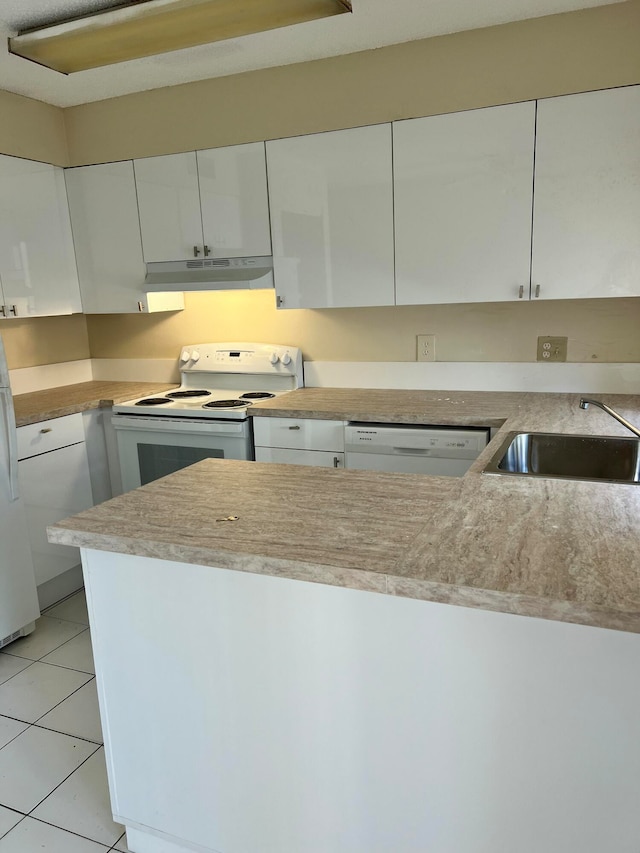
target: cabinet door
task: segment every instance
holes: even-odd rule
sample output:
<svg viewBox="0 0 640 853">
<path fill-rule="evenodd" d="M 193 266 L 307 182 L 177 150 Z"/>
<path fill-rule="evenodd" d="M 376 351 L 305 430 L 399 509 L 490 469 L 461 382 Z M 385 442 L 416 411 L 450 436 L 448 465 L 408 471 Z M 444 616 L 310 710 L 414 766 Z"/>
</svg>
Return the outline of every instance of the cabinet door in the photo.
<svg viewBox="0 0 640 853">
<path fill-rule="evenodd" d="M 30 543 L 38 586 L 67 571 L 80 563 L 80 554 L 77 548 L 53 544 L 47 541 L 46 529 L 48 525 L 93 506 L 93 500 L 86 447 L 84 442 L 19 461 L 19 473 L 21 492 L 26 509 Z"/>
<path fill-rule="evenodd" d="M 203 250 L 203 239 L 196 157 L 195 152 L 184 153 L 134 160 L 135 182 L 137 190 L 144 261 L 149 262 L 173 261 L 193 258 L 196 252 L 201 255 Z"/>
<path fill-rule="evenodd" d="M 390 124 L 336 131 L 267 142 L 267 156 L 275 283 L 279 305 L 285 308 L 313 308 L 392 305 L 394 300 L 393 239 L 393 208 Z"/>
<path fill-rule="evenodd" d="M 534 215 L 532 282 L 534 294 L 539 286 L 539 298 L 623 297 L 640 295 L 640 86 L 623 88 L 541 100 L 538 106 Z"/>
<path fill-rule="evenodd" d="M 517 104 L 396 122 L 393 127 L 396 271 L 397 304 L 419 304 L 505 301 L 529 297 L 533 166 L 535 126 L 535 101 Z"/>
<path fill-rule="evenodd" d="M 262 462 L 289 464 L 295 464 L 320 467 L 345 468 L 343 452 L 303 450 L 261 447 L 255 447 L 255 461 Z"/>
<path fill-rule="evenodd" d="M 12 316 L 22 317 L 67 314 L 82 311 L 63 170 L 48 164 L 0 155 L 0 273 L 5 301 Z"/>
<path fill-rule="evenodd" d="M 271 256 L 271 245 L 264 142 L 196 151 L 204 237 L 204 244 L 212 257 Z"/>
<path fill-rule="evenodd" d="M 65 173 L 83 307 L 85 313 L 132 313 L 153 310 L 155 305 L 144 290 L 145 268 L 142 251 L 134 175 L 132 161 L 125 161 L 71 169 L 67 169 Z M 179 293 L 163 294 L 160 310 L 179 310 L 184 307 L 183 295 Z"/>
</svg>

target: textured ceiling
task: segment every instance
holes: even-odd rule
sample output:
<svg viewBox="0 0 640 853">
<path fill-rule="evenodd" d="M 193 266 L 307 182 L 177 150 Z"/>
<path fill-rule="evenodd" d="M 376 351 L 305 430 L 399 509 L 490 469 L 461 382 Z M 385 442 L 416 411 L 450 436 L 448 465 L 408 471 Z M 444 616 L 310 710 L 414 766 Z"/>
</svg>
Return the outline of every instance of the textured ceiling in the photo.
<svg viewBox="0 0 640 853">
<path fill-rule="evenodd" d="M 6 40 L 20 30 L 119 4 L 120 0 L 0 0 L 0 88 L 60 106 L 69 106 L 171 85 L 354 52 L 438 35 L 617 2 L 619 0 L 353 0 L 353 13 L 133 61 L 65 76 L 7 53 Z"/>
</svg>

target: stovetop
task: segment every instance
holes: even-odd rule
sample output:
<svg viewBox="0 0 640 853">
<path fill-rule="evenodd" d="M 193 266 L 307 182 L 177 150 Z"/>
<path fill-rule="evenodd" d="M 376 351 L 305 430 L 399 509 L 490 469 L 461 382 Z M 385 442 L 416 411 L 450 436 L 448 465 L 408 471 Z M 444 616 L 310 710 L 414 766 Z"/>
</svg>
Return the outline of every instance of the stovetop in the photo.
<svg viewBox="0 0 640 853">
<path fill-rule="evenodd" d="M 156 397 L 147 397 L 125 402 L 114 406 L 114 412 L 122 414 L 147 415 L 170 417 L 240 419 L 246 418 L 251 405 L 261 399 L 270 399 L 287 392 L 286 391 L 270 392 L 247 391 L 243 389 L 191 389 L 180 385 L 181 387 Z M 196 390 L 201 390 L 199 394 L 192 393 Z M 245 397 L 247 394 L 260 396 Z"/>
<path fill-rule="evenodd" d="M 245 420 L 253 403 L 289 392 L 303 385 L 301 352 L 298 348 L 263 344 L 234 344 L 225 343 L 183 346 L 180 357 L 182 383 L 180 387 L 154 397 L 146 397 L 114 405 L 114 413 L 141 416 L 234 420 Z"/>
</svg>

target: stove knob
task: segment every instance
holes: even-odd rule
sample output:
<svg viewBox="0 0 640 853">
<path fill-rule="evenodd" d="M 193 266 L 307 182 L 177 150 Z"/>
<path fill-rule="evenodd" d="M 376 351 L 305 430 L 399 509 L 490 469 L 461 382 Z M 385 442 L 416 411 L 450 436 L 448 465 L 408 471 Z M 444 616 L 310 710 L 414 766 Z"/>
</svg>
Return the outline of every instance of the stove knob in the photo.
<svg viewBox="0 0 640 853">
<path fill-rule="evenodd" d="M 189 361 L 191 357 L 191 355 L 189 351 L 188 350 L 184 350 L 181 355 L 181 362 L 185 363 Z"/>
<path fill-rule="evenodd" d="M 274 365 L 278 363 L 279 359 L 279 357 L 277 353 L 276 352 L 272 352 L 269 359 L 272 365 L 273 364 Z"/>
<path fill-rule="evenodd" d="M 195 363 L 200 359 L 200 355 L 199 351 L 195 350 L 191 353 L 191 358 L 194 363 Z"/>
<path fill-rule="evenodd" d="M 288 365 L 291 361 L 291 357 L 289 353 L 287 351 L 282 357 L 282 362 L 284 365 Z"/>
</svg>

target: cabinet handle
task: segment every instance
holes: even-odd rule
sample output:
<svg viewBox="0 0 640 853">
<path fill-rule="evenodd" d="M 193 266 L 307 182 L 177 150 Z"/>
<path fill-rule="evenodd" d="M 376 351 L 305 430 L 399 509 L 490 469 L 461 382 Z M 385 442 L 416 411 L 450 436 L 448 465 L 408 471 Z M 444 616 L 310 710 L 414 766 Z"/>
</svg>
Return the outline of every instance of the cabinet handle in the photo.
<svg viewBox="0 0 640 853">
<path fill-rule="evenodd" d="M 540 296 L 540 292 L 541 288 L 539 284 L 535 286 L 535 298 L 539 298 Z"/>
<path fill-rule="evenodd" d="M 17 317 L 17 307 L 14 303 L 14 305 L 9 306 L 9 312 L 13 314 L 13 315 Z"/>
<path fill-rule="evenodd" d="M 282 307 L 284 304 L 284 297 L 280 296 L 276 296 L 276 303 L 277 307 Z"/>
<path fill-rule="evenodd" d="M 7 306 L 5 305 L 1 305 L 0 308 L 0 313 L 3 317 L 7 317 Z"/>
<path fill-rule="evenodd" d="M 206 245 L 204 245 L 204 255 L 205 257 L 209 256 L 210 252 L 210 250 L 208 246 Z"/>
<path fill-rule="evenodd" d="M 294 425 L 287 428 L 290 430 L 299 430 L 301 429 L 300 425 Z"/>
<path fill-rule="evenodd" d="M 144 311 L 144 306 L 142 301 L 139 301 L 137 302 L 138 312 L 143 313 Z"/>
<path fill-rule="evenodd" d="M 44 428 L 40 429 L 40 431 L 41 434 L 45 434 L 49 433 L 53 431 L 53 428 Z"/>
<path fill-rule="evenodd" d="M 198 257 L 200 253 L 200 250 L 198 246 L 196 245 L 194 245 L 193 249 L 194 257 Z"/>
<path fill-rule="evenodd" d="M 338 456 L 334 456 L 333 462 L 333 466 L 334 468 L 338 468 L 340 463 L 339 457 Z"/>
<path fill-rule="evenodd" d="M 524 286 L 520 284 L 518 298 L 521 299 L 523 299 L 524 295 Z"/>
</svg>

